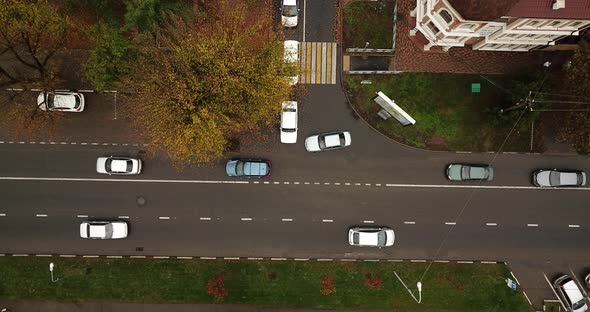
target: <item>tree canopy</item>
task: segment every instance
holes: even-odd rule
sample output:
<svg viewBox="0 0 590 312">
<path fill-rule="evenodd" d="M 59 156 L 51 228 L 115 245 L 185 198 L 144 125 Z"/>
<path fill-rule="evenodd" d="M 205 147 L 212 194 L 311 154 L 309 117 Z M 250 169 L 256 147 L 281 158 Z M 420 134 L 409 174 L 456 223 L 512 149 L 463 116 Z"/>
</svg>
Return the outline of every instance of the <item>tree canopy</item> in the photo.
<svg viewBox="0 0 590 312">
<path fill-rule="evenodd" d="M 290 87 L 284 75 L 286 69 L 283 60 L 283 47 L 281 33 L 277 31 L 273 18 L 272 5 L 264 1 L 230 0 L 207 1 L 207 21 L 185 22 L 178 18 L 169 25 L 167 35 L 162 39 L 163 45 L 170 49 L 144 49 L 126 81 L 126 88 L 134 93 L 128 98 L 130 111 L 136 118 L 138 124 L 156 146 L 160 146 L 178 164 L 208 162 L 221 157 L 230 140 L 246 133 L 254 133 L 262 127 L 276 122 L 279 115 L 280 103 L 288 98 Z"/>
</svg>

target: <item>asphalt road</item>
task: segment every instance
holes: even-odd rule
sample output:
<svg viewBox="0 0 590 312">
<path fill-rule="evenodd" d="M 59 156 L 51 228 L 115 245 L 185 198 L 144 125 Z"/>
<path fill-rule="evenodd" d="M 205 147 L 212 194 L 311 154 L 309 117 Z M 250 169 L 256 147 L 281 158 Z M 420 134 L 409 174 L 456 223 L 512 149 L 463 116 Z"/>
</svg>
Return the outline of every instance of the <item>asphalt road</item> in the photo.
<svg viewBox="0 0 590 312">
<path fill-rule="evenodd" d="M 22 254 L 146 255 L 256 257 L 471 260 L 508 261 L 537 307 L 542 299 L 554 296 L 541 275 L 544 271 L 549 277 L 571 270 L 577 275 L 590 266 L 590 255 L 585 239 L 589 234 L 587 206 L 590 188 L 561 190 L 536 189 L 531 184 L 531 172 L 539 168 L 569 168 L 590 171 L 588 158 L 574 155 L 465 154 L 421 151 L 398 144 L 375 132 L 354 115 L 338 85 L 308 85 L 298 100 L 300 111 L 298 144 L 279 144 L 278 131 L 270 141 L 240 147 L 239 152 L 227 156 L 264 157 L 273 160 L 272 178 L 257 180 L 228 179 L 224 172 L 224 161 L 205 167 L 175 168 L 161 152 L 153 152 L 130 125 L 130 119 L 120 115 L 120 108 L 113 95 L 87 94 L 87 111 L 72 115 L 55 138 L 9 138 L 11 128 L 0 131 L 0 191 L 0 252 Z M 351 248 L 347 243 L 346 231 L 351 225 L 388 225 L 396 230 L 396 246 L 386 249 Z M 333 41 L 334 3 L 330 1 L 307 1 L 305 36 L 307 41 Z M 78 238 L 78 224 L 86 219 L 125 219 L 130 223 L 130 238 L 117 241 L 89 241 Z M 444 169 L 450 162 L 493 163 L 496 178 L 490 183 L 451 183 L 444 177 Z M 96 157 L 106 155 L 137 156 L 145 161 L 144 173 L 136 177 L 111 177 L 95 174 Z M 340 129 L 352 132 L 352 147 L 342 150 L 313 154 L 305 152 L 303 141 L 308 135 Z M 301 19 L 299 27 L 286 33 L 291 38 L 303 40 Z"/>
</svg>

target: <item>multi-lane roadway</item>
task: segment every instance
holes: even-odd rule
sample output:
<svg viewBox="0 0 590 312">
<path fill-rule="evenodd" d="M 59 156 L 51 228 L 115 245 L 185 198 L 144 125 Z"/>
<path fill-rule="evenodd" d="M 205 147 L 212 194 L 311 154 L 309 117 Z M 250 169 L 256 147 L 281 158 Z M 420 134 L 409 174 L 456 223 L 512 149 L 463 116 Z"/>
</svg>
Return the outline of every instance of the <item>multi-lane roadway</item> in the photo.
<svg viewBox="0 0 590 312">
<path fill-rule="evenodd" d="M 121 117 L 112 95 L 86 94 L 88 111 L 71 116 L 60 133 L 54 138 L 9 138 L 3 128 L 0 147 L 0 253 L 23 254 L 134 255 L 379 259 L 414 259 L 508 261 L 537 307 L 542 298 L 553 296 L 543 277 L 543 271 L 550 277 L 570 269 L 578 273 L 590 266 L 590 251 L 586 248 L 590 225 L 587 205 L 590 188 L 551 190 L 535 188 L 531 183 L 531 171 L 540 168 L 573 168 L 590 172 L 590 165 L 585 157 L 570 155 L 471 154 L 421 151 L 398 144 L 373 131 L 351 111 L 338 85 L 304 85 L 306 92 L 298 101 L 300 108 L 298 145 L 279 144 L 278 132 L 268 142 L 242 146 L 232 155 L 265 157 L 273 161 L 272 178 L 257 180 L 231 179 L 225 176 L 223 162 L 207 167 L 176 169 L 161 152 L 145 153 L 150 149 L 131 128 L 128 117 Z M 286 32 L 295 39 L 301 40 L 304 22 L 307 41 L 333 41 L 334 3 L 314 1 L 307 4 L 298 29 Z M 361 249 L 348 246 L 346 232 L 351 225 L 390 225 L 396 232 L 396 243 L 391 249 Z M 115 241 L 88 241 L 79 238 L 78 225 L 85 219 L 126 219 L 130 225 L 129 239 Z M 458 162 L 493 163 L 496 178 L 490 183 L 450 183 L 443 174 L 447 163 Z M 145 161 L 142 175 L 131 177 L 108 177 L 95 173 L 95 157 L 108 155 L 139 156 Z M 352 135 L 352 146 L 342 150 L 312 154 L 305 152 L 303 141 L 307 135 L 330 130 L 349 130 Z"/>
</svg>

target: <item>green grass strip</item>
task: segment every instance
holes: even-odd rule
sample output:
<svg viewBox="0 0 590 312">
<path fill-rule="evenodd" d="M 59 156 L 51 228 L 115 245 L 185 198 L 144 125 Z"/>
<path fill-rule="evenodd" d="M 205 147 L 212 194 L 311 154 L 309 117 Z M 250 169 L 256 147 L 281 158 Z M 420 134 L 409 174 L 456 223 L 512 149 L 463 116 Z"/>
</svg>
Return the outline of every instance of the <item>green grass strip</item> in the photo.
<svg viewBox="0 0 590 312">
<path fill-rule="evenodd" d="M 68 302 L 101 301 L 153 303 L 225 303 L 259 305 L 277 307 L 316 308 L 381 309 L 412 311 L 530 311 L 522 293 L 512 291 L 506 287 L 505 278 L 511 276 L 506 265 L 434 263 L 422 281 L 423 287 L 422 304 L 416 304 L 394 275 L 394 270 L 414 289 L 418 279 L 425 271 L 429 263 L 387 262 L 361 262 L 233 261 L 72 258 L 0 257 L 0 298 L 15 300 L 35 299 Z M 224 298 L 218 300 L 208 293 L 208 285 L 214 276 L 222 276 L 225 291 L 218 291 Z M 51 282 L 48 267 L 52 260 L 55 264 L 55 277 L 61 279 L 55 283 Z M 322 278 L 328 284 L 322 286 Z"/>
</svg>

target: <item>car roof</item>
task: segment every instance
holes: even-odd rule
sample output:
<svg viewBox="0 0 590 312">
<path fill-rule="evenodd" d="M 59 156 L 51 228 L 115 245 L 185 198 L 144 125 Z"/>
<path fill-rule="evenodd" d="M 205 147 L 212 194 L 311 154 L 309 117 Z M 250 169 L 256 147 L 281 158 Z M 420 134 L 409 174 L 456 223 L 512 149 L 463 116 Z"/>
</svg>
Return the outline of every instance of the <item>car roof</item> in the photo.
<svg viewBox="0 0 590 312">
<path fill-rule="evenodd" d="M 54 93 L 54 98 L 52 107 L 65 108 L 74 108 L 76 104 L 76 100 L 75 99 L 76 95 L 72 94 Z"/>
<path fill-rule="evenodd" d="M 570 299 L 572 303 L 575 303 L 583 299 L 585 299 L 584 298 L 579 288 L 572 278 L 569 281 L 564 284 L 563 285 L 564 292 L 565 292 Z"/>
<path fill-rule="evenodd" d="M 377 245 L 378 243 L 378 236 L 379 232 L 373 232 L 369 233 L 365 232 L 359 232 L 359 244 L 362 245 Z"/>
<path fill-rule="evenodd" d="M 573 172 L 560 172 L 560 183 L 564 185 L 574 185 L 578 184 L 578 180 L 577 173 Z"/>
<path fill-rule="evenodd" d="M 330 134 L 325 136 L 324 138 L 326 147 L 332 147 L 339 146 L 341 145 L 340 140 L 339 133 L 333 133 L 335 134 Z"/>
<path fill-rule="evenodd" d="M 104 224 L 97 225 L 95 224 L 90 224 L 90 228 L 89 235 L 91 237 L 105 237 L 106 235 L 106 225 Z"/>
<path fill-rule="evenodd" d="M 125 159 L 112 159 L 111 164 L 111 170 L 115 172 L 127 172 L 127 160 Z"/>
<path fill-rule="evenodd" d="M 264 175 L 268 174 L 268 165 L 266 162 L 252 161 L 245 161 L 243 170 L 245 174 L 252 175 Z"/>
<path fill-rule="evenodd" d="M 486 175 L 486 168 L 474 166 L 469 166 L 469 173 L 471 178 L 484 178 Z"/>
<path fill-rule="evenodd" d="M 293 101 L 287 101 L 282 103 L 282 107 L 283 109 L 281 119 L 282 127 L 285 128 L 295 129 L 297 126 L 297 102 Z M 295 109 L 295 111 L 294 112 L 290 112 L 284 111 L 286 109 Z"/>
</svg>

